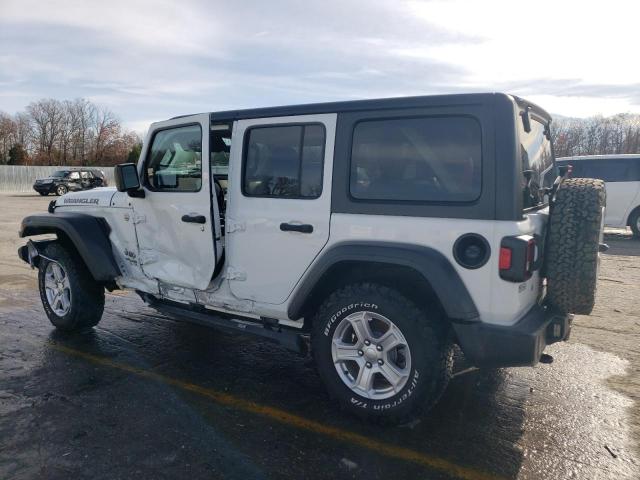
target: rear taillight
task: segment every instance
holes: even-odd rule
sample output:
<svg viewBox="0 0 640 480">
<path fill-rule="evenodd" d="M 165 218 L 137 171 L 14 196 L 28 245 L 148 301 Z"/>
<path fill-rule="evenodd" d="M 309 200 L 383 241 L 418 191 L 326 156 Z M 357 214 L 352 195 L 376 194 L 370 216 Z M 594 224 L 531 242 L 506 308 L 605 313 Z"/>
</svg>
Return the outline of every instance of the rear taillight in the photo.
<svg viewBox="0 0 640 480">
<path fill-rule="evenodd" d="M 522 282 L 529 279 L 537 268 L 536 255 L 536 239 L 530 235 L 503 237 L 501 244 L 499 260 L 499 273 L 501 278 L 508 281 L 517 282 Z"/>
<path fill-rule="evenodd" d="M 499 268 L 502 272 L 504 270 L 508 270 L 511 268 L 512 256 L 512 250 L 507 247 L 500 247 L 499 264 Z"/>
</svg>

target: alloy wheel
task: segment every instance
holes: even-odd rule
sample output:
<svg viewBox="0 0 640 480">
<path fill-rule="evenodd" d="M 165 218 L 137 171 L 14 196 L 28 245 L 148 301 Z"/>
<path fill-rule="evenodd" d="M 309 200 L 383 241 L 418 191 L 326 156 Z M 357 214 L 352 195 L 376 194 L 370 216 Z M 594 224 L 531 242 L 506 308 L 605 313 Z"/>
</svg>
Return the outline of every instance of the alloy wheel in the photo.
<svg viewBox="0 0 640 480">
<path fill-rule="evenodd" d="M 45 270 L 45 290 L 47 301 L 49 305 L 55 314 L 61 317 L 66 315 L 69 311 L 71 307 L 71 290 L 68 276 L 65 271 L 57 262 L 49 262 Z"/>
<path fill-rule="evenodd" d="M 379 400 L 391 397 L 401 391 L 408 381 L 411 368 L 411 357 L 408 343 L 399 328 L 388 318 L 375 312 L 359 311 L 345 317 L 335 329 L 332 340 L 332 357 L 337 372 L 342 381 L 355 393 L 368 399 Z"/>
</svg>

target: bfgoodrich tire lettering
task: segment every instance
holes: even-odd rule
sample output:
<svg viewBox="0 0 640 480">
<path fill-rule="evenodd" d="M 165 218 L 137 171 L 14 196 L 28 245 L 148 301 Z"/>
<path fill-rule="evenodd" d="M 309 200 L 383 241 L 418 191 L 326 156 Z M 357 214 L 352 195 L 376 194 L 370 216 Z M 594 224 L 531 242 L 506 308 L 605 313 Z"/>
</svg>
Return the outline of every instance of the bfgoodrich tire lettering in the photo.
<svg viewBox="0 0 640 480">
<path fill-rule="evenodd" d="M 320 307 L 314 319 L 312 335 L 312 348 L 318 371 L 332 397 L 338 400 L 345 409 L 363 418 L 396 422 L 405 420 L 433 406 L 444 391 L 451 375 L 453 360 L 448 325 L 436 315 L 421 308 L 398 292 L 383 286 L 366 283 L 346 286 L 330 295 Z M 350 315 L 357 315 L 360 312 L 370 312 L 375 316 L 388 319 L 398 328 L 410 352 L 410 367 L 406 381 L 397 393 L 392 393 L 381 398 L 369 398 L 349 387 L 338 372 L 332 353 L 334 334 L 341 323 Z"/>
<path fill-rule="evenodd" d="M 68 332 L 81 330 L 93 327 L 100 321 L 104 308 L 105 295 L 103 287 L 95 281 L 82 261 L 70 251 L 58 243 L 51 243 L 45 248 L 44 256 L 52 260 L 59 265 L 64 273 L 65 283 L 70 288 L 70 306 L 62 317 L 55 312 L 47 297 L 46 274 L 48 265 L 52 262 L 42 257 L 38 278 L 40 294 L 45 312 L 50 321 L 57 329 Z"/>
<path fill-rule="evenodd" d="M 546 259 L 546 268 L 548 284 L 548 298 L 552 306 L 563 312 L 588 315 L 592 311 L 595 301 L 595 297 L 598 267 L 598 256 L 605 202 L 605 186 L 602 180 L 579 178 L 565 180 L 559 187 L 550 215 Z"/>
</svg>

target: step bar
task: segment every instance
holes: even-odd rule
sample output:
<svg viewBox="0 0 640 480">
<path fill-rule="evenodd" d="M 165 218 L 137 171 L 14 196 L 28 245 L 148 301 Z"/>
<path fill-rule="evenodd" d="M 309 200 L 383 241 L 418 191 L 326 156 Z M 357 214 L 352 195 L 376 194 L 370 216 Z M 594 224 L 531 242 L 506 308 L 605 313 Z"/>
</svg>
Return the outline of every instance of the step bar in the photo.
<svg viewBox="0 0 640 480">
<path fill-rule="evenodd" d="M 177 320 L 182 320 L 223 331 L 227 333 L 240 334 L 261 337 L 267 340 L 280 345 L 289 350 L 304 356 L 309 352 L 308 337 L 296 331 L 287 329 L 277 324 L 277 320 L 268 319 L 260 321 L 250 318 L 241 318 L 220 312 L 211 311 L 199 304 L 185 304 L 164 299 L 160 299 L 148 293 L 136 291 L 141 298 L 151 307 L 161 313 Z"/>
</svg>

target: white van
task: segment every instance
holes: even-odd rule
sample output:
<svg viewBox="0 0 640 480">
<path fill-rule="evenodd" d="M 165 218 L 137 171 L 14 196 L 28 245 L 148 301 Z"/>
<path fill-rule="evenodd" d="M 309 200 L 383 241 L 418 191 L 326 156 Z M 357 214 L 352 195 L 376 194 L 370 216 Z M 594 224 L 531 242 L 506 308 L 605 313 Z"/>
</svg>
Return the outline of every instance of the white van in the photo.
<svg viewBox="0 0 640 480">
<path fill-rule="evenodd" d="M 598 178 L 606 181 L 606 191 L 607 195 L 605 221 L 605 226 L 616 227 L 623 227 L 630 226 L 635 237 L 640 237 L 640 154 L 621 154 L 617 155 L 599 155 L 564 157 L 556 159 L 559 166 L 568 164 L 572 166 L 572 172 L 570 176 L 576 178 Z"/>
</svg>

